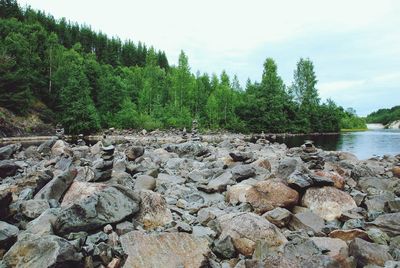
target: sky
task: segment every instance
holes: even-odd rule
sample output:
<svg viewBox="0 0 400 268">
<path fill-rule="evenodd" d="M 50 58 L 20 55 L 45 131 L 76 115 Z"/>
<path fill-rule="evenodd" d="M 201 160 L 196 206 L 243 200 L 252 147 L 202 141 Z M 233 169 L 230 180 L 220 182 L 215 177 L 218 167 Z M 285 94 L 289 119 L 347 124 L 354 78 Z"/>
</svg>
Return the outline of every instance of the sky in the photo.
<svg viewBox="0 0 400 268">
<path fill-rule="evenodd" d="M 237 74 L 243 86 L 248 78 L 254 81 L 260 81 L 265 59 L 270 56 L 277 62 L 279 74 L 287 85 L 291 85 L 296 64 L 301 57 L 311 59 L 314 64 L 318 82 L 317 86 L 322 100 L 329 98 L 345 108 L 352 107 L 362 116 L 381 108 L 388 108 L 400 104 L 400 1 L 396 0 L 274 0 L 196 0 L 116 0 L 110 1 L 78 0 L 18 0 L 21 6 L 28 5 L 35 9 L 43 10 L 57 18 L 63 17 L 74 22 L 89 25 L 95 30 L 126 40 L 140 41 L 166 52 L 170 64 L 176 64 L 181 50 L 188 56 L 192 72 L 203 72 L 220 74 L 225 69 L 229 75 Z"/>
</svg>

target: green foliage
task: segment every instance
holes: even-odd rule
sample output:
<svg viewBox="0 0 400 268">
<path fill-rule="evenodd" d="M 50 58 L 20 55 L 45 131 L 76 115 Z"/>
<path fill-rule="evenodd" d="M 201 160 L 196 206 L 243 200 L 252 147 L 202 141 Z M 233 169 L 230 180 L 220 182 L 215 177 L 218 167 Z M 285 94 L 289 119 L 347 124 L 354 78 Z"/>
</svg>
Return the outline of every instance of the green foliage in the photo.
<svg viewBox="0 0 400 268">
<path fill-rule="evenodd" d="M 224 70 L 220 75 L 192 74 L 187 55 L 181 50 L 177 66 L 170 66 L 166 54 L 140 42 L 135 43 L 130 40 L 123 42 L 117 37 L 110 38 L 100 32 L 95 32 L 89 27 L 69 22 L 65 19 L 55 20 L 52 16 L 28 8 L 22 10 L 14 0 L 0 0 L 0 95 L 0 105 L 19 113 L 27 113 L 31 110 L 41 111 L 43 120 L 52 122 L 59 120 L 69 133 L 88 133 L 109 127 L 153 130 L 159 128 L 190 128 L 193 119 L 199 120 L 200 128 L 221 129 L 244 132 L 328 132 L 337 131 L 341 128 L 360 127 L 364 122 L 353 113 L 335 105 L 331 100 L 321 105 L 317 89 L 317 81 L 313 63 L 308 59 L 300 59 L 296 67 L 293 84 L 287 89 L 278 73 L 278 66 L 272 58 L 265 59 L 263 74 L 259 83 L 249 81 L 243 90 L 237 77 L 230 78 Z M 385 117 L 384 121 L 388 120 L 387 116 L 378 113 L 375 117 Z"/>
<path fill-rule="evenodd" d="M 370 114 L 366 117 L 366 122 L 371 123 L 381 123 L 385 125 L 396 120 L 400 120 L 400 106 L 395 106 L 389 109 L 380 109 Z"/>
</svg>

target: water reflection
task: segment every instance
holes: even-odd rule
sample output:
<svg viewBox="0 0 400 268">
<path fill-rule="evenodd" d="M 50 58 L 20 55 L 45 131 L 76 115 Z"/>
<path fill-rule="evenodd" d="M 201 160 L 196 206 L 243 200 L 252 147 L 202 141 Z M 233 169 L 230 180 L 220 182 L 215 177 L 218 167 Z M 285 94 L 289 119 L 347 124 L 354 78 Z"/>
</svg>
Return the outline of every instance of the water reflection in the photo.
<svg viewBox="0 0 400 268">
<path fill-rule="evenodd" d="M 382 156 L 386 154 L 396 155 L 400 153 L 400 130 L 385 130 L 382 129 L 378 130 L 372 130 L 361 132 L 351 132 L 338 135 L 329 135 L 311 136 L 307 135 L 294 137 L 280 138 L 279 142 L 284 142 L 290 147 L 300 146 L 307 139 L 313 140 L 316 146 L 325 150 L 334 150 L 347 151 L 355 154 L 360 159 L 366 159 L 375 156 Z"/>
</svg>

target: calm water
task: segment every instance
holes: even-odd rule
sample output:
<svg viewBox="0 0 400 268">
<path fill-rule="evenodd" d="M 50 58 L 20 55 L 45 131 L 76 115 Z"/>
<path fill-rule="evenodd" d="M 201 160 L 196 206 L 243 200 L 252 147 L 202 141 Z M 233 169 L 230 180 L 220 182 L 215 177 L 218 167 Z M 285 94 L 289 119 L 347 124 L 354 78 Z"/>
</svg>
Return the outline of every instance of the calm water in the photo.
<svg viewBox="0 0 400 268">
<path fill-rule="evenodd" d="M 290 147 L 300 146 L 307 139 L 313 140 L 316 147 L 326 150 L 348 151 L 354 154 L 360 159 L 366 159 L 375 156 L 382 156 L 386 154 L 396 155 L 400 153 L 400 130 L 388 130 L 380 129 L 378 130 L 371 130 L 360 132 L 354 132 L 344 133 L 337 135 L 304 136 L 289 137 L 282 140 L 282 138 L 278 141 L 286 143 Z"/>
</svg>

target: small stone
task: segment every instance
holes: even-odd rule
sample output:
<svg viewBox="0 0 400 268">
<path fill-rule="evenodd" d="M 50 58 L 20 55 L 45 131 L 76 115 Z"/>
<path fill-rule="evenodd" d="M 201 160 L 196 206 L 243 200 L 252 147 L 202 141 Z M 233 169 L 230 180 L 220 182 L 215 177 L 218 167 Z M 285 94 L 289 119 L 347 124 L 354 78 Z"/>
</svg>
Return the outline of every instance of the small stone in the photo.
<svg viewBox="0 0 400 268">
<path fill-rule="evenodd" d="M 266 218 L 267 220 L 276 225 L 276 226 L 281 228 L 287 226 L 291 219 L 292 215 L 293 214 L 289 211 L 287 209 L 278 207 L 279 208 L 276 208 L 263 214 L 262 217 Z"/>
<path fill-rule="evenodd" d="M 112 225 L 108 224 L 103 228 L 104 233 L 109 234 L 113 231 L 113 229 Z"/>
</svg>

